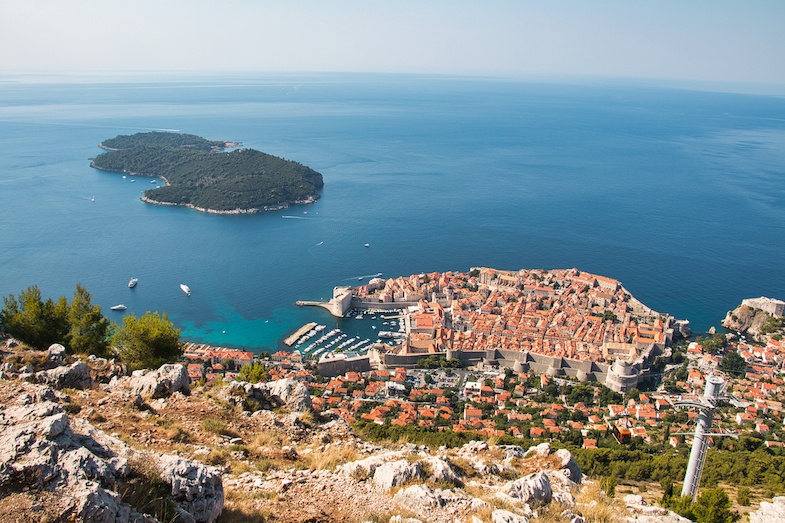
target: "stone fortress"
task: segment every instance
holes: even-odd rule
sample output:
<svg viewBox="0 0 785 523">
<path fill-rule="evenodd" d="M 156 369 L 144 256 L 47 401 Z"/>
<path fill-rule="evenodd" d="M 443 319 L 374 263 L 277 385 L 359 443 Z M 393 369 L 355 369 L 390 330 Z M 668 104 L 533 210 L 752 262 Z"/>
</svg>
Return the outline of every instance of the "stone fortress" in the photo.
<svg viewBox="0 0 785 523">
<path fill-rule="evenodd" d="M 379 344 L 364 357 L 335 356 L 319 364 L 320 372 L 333 375 L 376 368 L 413 368 L 422 357 L 435 356 L 460 359 L 463 366 L 475 365 L 496 366 L 570 380 L 599 382 L 618 392 L 624 392 L 654 377 L 652 368 L 655 358 L 666 353 L 674 335 L 674 319 L 650 309 L 638 301 L 617 280 L 572 269 L 503 271 L 487 268 L 474 268 L 468 273 L 454 272 L 423 274 L 387 279 L 376 278 L 360 287 L 336 287 L 329 303 L 297 302 L 302 305 L 321 305 L 337 316 L 344 316 L 352 310 L 400 310 L 406 334 L 398 347 Z"/>
<path fill-rule="evenodd" d="M 749 298 L 742 300 L 742 304 L 754 309 L 760 309 L 775 317 L 781 318 L 785 316 L 785 302 L 776 299 L 765 297 L 761 297 L 757 298 Z"/>
</svg>

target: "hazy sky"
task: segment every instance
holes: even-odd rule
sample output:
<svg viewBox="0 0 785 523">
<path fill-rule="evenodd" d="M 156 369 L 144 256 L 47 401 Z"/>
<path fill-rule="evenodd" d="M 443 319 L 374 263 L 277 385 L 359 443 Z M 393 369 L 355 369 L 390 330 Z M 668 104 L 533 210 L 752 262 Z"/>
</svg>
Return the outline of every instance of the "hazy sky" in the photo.
<svg viewBox="0 0 785 523">
<path fill-rule="evenodd" d="M 591 0 L 571 1 L 549 0 L 446 0 L 284 0 L 276 2 L 253 0 L 1 0 L 0 5 L 0 72 L 223 71 L 350 71 L 529 76 L 604 76 L 656 79 L 785 84 L 785 0 L 734 1 L 714 0 Z"/>
</svg>

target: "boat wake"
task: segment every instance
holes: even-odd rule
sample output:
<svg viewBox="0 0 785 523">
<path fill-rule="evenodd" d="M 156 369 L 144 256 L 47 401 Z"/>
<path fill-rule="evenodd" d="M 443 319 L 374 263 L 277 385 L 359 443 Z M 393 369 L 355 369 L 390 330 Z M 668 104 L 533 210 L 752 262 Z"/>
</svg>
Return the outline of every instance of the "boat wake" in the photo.
<svg viewBox="0 0 785 523">
<path fill-rule="evenodd" d="M 301 216 L 286 215 L 282 215 L 282 218 L 292 219 L 296 219 L 307 220 L 308 218 Z"/>
</svg>

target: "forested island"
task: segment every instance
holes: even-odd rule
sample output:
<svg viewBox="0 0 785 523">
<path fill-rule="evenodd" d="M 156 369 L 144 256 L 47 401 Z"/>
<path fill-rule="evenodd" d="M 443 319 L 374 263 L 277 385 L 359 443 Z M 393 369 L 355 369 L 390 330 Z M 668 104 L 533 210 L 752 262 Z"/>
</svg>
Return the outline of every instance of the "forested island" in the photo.
<svg viewBox="0 0 785 523">
<path fill-rule="evenodd" d="M 167 182 L 165 186 L 146 190 L 142 199 L 149 203 L 168 205 L 184 205 L 201 211 L 217 213 L 252 213 L 284 207 L 294 203 L 311 203 L 319 198 L 318 189 L 324 186 L 321 174 L 304 165 L 255 150 L 241 148 L 225 153 L 224 148 L 238 146 L 232 142 L 206 140 L 195 135 L 165 132 L 149 132 L 130 135 L 121 135 L 103 142 L 98 147 L 109 150 L 92 159 L 91 167 L 104 171 L 147 177 L 158 177 Z"/>
</svg>

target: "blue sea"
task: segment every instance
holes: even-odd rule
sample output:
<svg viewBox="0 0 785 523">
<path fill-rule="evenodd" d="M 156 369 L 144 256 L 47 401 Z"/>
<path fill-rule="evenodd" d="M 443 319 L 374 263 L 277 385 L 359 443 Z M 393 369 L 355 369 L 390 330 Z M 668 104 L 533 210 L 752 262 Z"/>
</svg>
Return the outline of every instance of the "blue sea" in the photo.
<svg viewBox="0 0 785 523">
<path fill-rule="evenodd" d="M 654 309 L 690 320 L 698 333 L 714 326 L 745 297 L 765 295 L 785 300 L 785 98 L 615 84 L 551 84 L 484 78 L 390 75 L 323 75 L 304 75 L 143 78 L 127 79 L 0 77 L 0 295 L 14 294 L 35 283 L 47 297 L 71 296 L 77 282 L 84 284 L 113 321 L 123 316 L 108 307 L 123 302 L 132 314 L 164 310 L 188 340 L 258 350 L 278 349 L 282 339 L 304 323 L 314 321 L 364 334 L 369 322 L 333 319 L 322 309 L 295 307 L 297 299 L 329 299 L 333 286 L 356 284 L 379 271 L 385 277 L 486 266 L 503 269 L 573 267 L 619 279 L 630 292 Z M 319 202 L 259 215 L 221 216 L 145 204 L 138 197 L 151 183 L 90 169 L 88 159 L 100 153 L 97 144 L 112 136 L 152 130 L 173 130 L 232 141 L 308 165 L 323 174 L 325 185 Z M 136 289 L 126 288 L 130 277 L 140 278 Z M 182 294 L 179 283 L 190 285 L 192 296 Z"/>
</svg>

